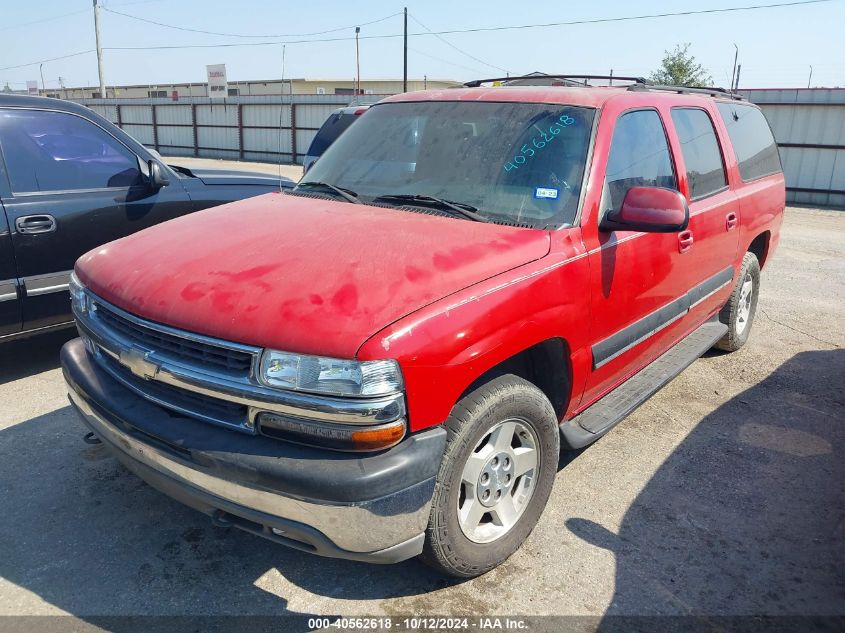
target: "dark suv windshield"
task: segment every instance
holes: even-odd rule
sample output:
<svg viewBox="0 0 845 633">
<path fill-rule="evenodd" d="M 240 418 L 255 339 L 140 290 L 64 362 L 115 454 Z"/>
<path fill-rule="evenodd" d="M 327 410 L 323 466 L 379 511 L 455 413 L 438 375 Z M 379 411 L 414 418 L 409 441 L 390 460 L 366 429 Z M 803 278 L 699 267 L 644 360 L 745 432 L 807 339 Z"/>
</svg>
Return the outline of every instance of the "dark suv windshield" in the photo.
<svg viewBox="0 0 845 633">
<path fill-rule="evenodd" d="M 308 151 L 306 155 L 318 157 L 322 155 L 325 151 L 359 116 L 352 113 L 337 112 L 332 114 L 329 118 L 321 127 L 313 139 Z"/>
<path fill-rule="evenodd" d="M 364 203 L 381 196 L 406 195 L 431 196 L 476 207 L 478 214 L 495 221 L 515 222 L 539 228 L 555 227 L 572 222 L 576 214 L 594 114 L 591 108 L 545 104 L 490 102 L 428 102 L 385 103 L 374 107 L 332 145 L 308 173 L 306 180 L 330 184 L 355 192 Z"/>
</svg>

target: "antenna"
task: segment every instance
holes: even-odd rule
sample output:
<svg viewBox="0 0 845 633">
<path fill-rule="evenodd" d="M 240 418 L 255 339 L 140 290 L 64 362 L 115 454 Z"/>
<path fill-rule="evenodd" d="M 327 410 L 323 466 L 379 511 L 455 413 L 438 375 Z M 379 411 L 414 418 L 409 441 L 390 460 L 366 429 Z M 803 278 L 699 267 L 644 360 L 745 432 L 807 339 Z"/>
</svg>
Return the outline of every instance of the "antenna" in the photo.
<svg viewBox="0 0 845 633">
<path fill-rule="evenodd" d="M 735 49 L 735 54 L 731 79 L 731 86 L 730 91 L 733 92 L 736 88 L 737 67 L 738 55 L 738 47 L 736 43 L 734 43 Z"/>
<path fill-rule="evenodd" d="M 283 43 L 282 50 L 282 61 L 281 84 L 280 106 L 279 125 L 278 143 L 279 159 L 279 192 L 281 193 L 283 188 L 282 185 L 282 128 L 283 121 L 284 97 L 285 63 L 285 57 L 286 47 Z"/>
</svg>

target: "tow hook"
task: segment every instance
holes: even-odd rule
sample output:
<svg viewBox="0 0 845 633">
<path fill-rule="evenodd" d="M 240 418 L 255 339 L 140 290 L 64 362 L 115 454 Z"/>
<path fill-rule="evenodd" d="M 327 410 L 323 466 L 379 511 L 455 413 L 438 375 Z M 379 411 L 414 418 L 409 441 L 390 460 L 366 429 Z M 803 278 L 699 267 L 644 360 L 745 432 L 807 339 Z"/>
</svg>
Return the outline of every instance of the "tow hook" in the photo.
<svg viewBox="0 0 845 633">
<path fill-rule="evenodd" d="M 229 528 L 233 526 L 233 522 L 227 518 L 227 513 L 221 510 L 216 510 L 213 514 L 211 518 L 213 524 L 219 527 Z"/>
<path fill-rule="evenodd" d="M 95 445 L 99 445 L 103 441 L 96 437 L 93 432 L 89 432 L 83 436 L 83 441 L 88 444 Z"/>
</svg>

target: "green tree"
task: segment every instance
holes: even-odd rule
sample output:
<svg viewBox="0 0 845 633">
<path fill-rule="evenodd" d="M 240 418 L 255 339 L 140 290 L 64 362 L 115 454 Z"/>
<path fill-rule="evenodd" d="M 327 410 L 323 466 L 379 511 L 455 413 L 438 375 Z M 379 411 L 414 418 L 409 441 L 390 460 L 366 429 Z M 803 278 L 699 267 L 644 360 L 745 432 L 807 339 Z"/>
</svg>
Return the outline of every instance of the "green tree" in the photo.
<svg viewBox="0 0 845 633">
<path fill-rule="evenodd" d="M 694 87 L 700 87 L 712 85 L 712 78 L 688 51 L 691 43 L 678 44 L 672 52 L 666 50 L 660 68 L 649 76 L 649 80 L 654 84 Z"/>
</svg>

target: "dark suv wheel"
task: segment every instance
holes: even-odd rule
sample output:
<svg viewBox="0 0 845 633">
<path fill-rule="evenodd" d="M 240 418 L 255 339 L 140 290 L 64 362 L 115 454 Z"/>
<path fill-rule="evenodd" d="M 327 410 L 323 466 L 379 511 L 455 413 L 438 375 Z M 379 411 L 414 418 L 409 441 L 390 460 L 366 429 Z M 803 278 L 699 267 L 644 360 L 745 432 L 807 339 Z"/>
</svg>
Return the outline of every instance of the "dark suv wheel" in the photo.
<svg viewBox="0 0 845 633">
<path fill-rule="evenodd" d="M 422 560 L 445 573 L 461 577 L 478 576 L 497 566 L 516 551 L 535 526 L 547 502 L 557 468 L 560 439 L 557 420 L 551 403 L 535 385 L 513 375 L 506 375 L 491 381 L 463 398 L 455 407 L 445 425 L 449 436 L 435 491 Z"/>
</svg>

